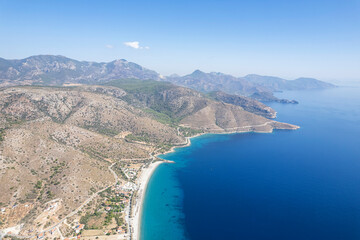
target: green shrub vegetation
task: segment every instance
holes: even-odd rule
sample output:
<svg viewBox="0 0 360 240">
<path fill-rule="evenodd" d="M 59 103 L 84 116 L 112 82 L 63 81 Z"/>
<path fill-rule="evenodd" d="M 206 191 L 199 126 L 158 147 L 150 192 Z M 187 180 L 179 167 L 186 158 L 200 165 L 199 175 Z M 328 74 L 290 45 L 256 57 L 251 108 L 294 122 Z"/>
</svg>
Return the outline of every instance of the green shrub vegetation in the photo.
<svg viewBox="0 0 360 240">
<path fill-rule="evenodd" d="M 132 141 L 144 142 L 146 143 L 151 142 L 151 140 L 149 136 L 145 133 L 141 136 L 140 135 L 136 135 L 130 134 L 125 137 L 125 139 Z"/>
<path fill-rule="evenodd" d="M 168 115 L 164 113 L 160 112 L 150 108 L 144 108 L 142 110 L 150 115 L 156 120 L 161 123 L 173 126 L 177 125 L 179 123 L 179 119 L 172 118 Z"/>
<path fill-rule="evenodd" d="M 35 184 L 35 188 L 40 189 L 42 188 L 42 181 L 40 180 L 36 182 L 38 183 Z"/>
<path fill-rule="evenodd" d="M 173 87 L 173 84 L 172 84 L 168 82 L 163 82 L 152 80 L 129 79 L 120 79 L 118 80 L 114 80 L 107 83 L 104 85 L 117 87 L 122 89 L 129 93 L 139 93 L 150 94 L 154 94 L 162 90 L 168 89 Z"/>
<path fill-rule="evenodd" d="M 4 140 L 5 133 L 5 129 L 0 129 L 0 142 Z"/>
<path fill-rule="evenodd" d="M 179 127 L 179 131 L 183 134 L 183 136 L 188 137 L 195 136 L 193 135 L 199 134 L 204 132 L 202 130 L 198 130 L 184 127 Z"/>
<path fill-rule="evenodd" d="M 112 86 L 120 88 L 124 90 L 129 94 L 122 99 L 129 102 L 135 102 L 135 103 L 139 101 L 146 105 L 149 108 L 142 108 L 142 110 L 150 115 L 155 119 L 162 123 L 171 125 L 175 126 L 180 122 L 181 118 L 177 117 L 172 108 L 163 98 L 162 91 L 171 89 L 177 87 L 169 82 L 165 82 L 150 80 L 128 79 L 121 79 L 117 80 L 114 80 L 107 83 L 104 85 Z"/>
</svg>

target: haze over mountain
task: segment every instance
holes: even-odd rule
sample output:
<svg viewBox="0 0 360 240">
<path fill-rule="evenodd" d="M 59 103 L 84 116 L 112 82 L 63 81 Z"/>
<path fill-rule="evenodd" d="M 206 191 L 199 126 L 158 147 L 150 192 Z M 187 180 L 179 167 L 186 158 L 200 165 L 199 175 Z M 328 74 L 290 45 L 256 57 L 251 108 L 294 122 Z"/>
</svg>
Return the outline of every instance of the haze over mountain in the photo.
<svg viewBox="0 0 360 240">
<path fill-rule="evenodd" d="M 296 80 L 286 80 L 281 78 L 270 76 L 262 76 L 254 74 L 246 75 L 246 76 L 242 78 L 252 83 L 260 85 L 272 91 L 298 90 L 303 90 L 322 89 L 331 88 L 335 85 L 328 83 L 312 78 L 303 78 L 305 77 L 294 79 Z"/>
<path fill-rule="evenodd" d="M 323 89 L 333 87 L 334 85 L 310 78 L 300 78 L 291 81 L 275 77 L 255 75 L 254 74 L 243 77 L 235 77 L 227 74 L 211 72 L 207 73 L 197 70 L 190 74 L 183 76 L 173 75 L 164 78 L 156 72 L 145 68 L 135 63 L 129 62 L 123 59 L 114 61 L 107 63 L 100 63 L 83 61 L 79 61 L 61 56 L 45 55 L 38 55 L 19 60 L 8 60 L 0 58 L 0 86 L 6 86 L 30 84 L 51 85 L 61 85 L 65 83 L 74 83 L 95 84 L 104 83 L 112 80 L 129 78 L 142 79 L 162 80 L 171 82 L 177 85 L 188 87 L 203 92 L 222 91 L 231 94 L 250 96 L 256 93 L 271 93 L 276 91 L 293 90 Z M 269 100 L 271 94 L 265 94 Z"/>
<path fill-rule="evenodd" d="M 71 83 L 85 83 L 89 84 L 100 83 L 116 79 L 123 78 L 152 79 L 157 80 L 160 78 L 158 73 L 154 71 L 145 68 L 135 63 L 129 62 L 123 59 L 117 60 L 107 63 L 99 63 L 95 62 L 79 61 L 62 56 L 46 55 L 38 55 L 19 60 L 7 60 L 0 57 L 0 86 L 31 84 L 60 85 L 66 82 Z"/>
<path fill-rule="evenodd" d="M 281 78 L 269 76 L 262 76 L 253 74 L 242 77 L 236 77 L 226 74 L 213 72 L 207 73 L 197 70 L 190 74 L 183 76 L 170 76 L 165 79 L 178 85 L 189 87 L 197 90 L 206 92 L 215 91 L 223 91 L 227 93 L 250 96 L 255 93 L 267 92 L 270 93 L 278 91 L 291 90 L 299 90 L 322 89 L 334 87 L 334 85 L 312 78 L 300 78 L 293 80 L 286 80 Z"/>
</svg>

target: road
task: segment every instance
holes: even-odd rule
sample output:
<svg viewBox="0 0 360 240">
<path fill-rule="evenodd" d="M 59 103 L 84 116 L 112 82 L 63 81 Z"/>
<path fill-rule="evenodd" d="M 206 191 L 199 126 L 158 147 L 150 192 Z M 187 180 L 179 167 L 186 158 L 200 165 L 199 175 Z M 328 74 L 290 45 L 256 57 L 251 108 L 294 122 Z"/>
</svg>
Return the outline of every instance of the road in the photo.
<svg viewBox="0 0 360 240">
<path fill-rule="evenodd" d="M 221 129 L 205 129 L 208 131 L 218 131 L 222 129 L 227 131 L 232 130 L 236 130 L 246 128 L 260 127 L 265 126 L 271 123 L 274 123 L 274 121 L 269 121 L 262 124 L 256 125 L 243 126 L 239 127 L 228 128 L 224 128 L 218 127 Z M 192 127 L 195 129 L 204 129 L 204 127 L 200 128 L 198 128 Z"/>
<path fill-rule="evenodd" d="M 8 234 L 8 236 L 16 237 L 19 238 L 24 239 L 36 237 L 38 235 L 47 232 L 56 228 L 60 231 L 58 228 L 67 218 L 71 217 L 81 210 L 81 209 L 96 197 L 101 192 L 107 189 L 108 188 L 113 186 L 117 184 L 119 180 L 119 178 L 115 172 L 112 169 L 115 163 L 112 163 L 108 168 L 113 175 L 116 182 L 103 188 L 95 193 L 86 200 L 77 208 L 71 212 L 55 224 L 47 228 L 42 231 L 37 233 L 37 234 L 25 236 L 24 235 Z"/>
</svg>

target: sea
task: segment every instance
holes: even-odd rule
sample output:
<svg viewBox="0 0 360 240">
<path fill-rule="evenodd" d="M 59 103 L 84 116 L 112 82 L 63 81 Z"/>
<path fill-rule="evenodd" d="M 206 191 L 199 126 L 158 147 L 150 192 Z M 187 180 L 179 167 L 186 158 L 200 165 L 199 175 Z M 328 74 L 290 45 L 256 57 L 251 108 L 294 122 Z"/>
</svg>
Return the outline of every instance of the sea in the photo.
<svg viewBox="0 0 360 240">
<path fill-rule="evenodd" d="M 292 91 L 275 94 L 280 98 L 295 99 L 299 104 L 285 104 L 273 103 L 269 105 L 278 112 L 276 120 L 301 126 L 298 130 L 276 130 L 272 133 L 211 134 L 193 138 L 191 146 L 184 148 L 178 148 L 175 152 L 160 156 L 164 159 L 171 160 L 176 163 L 160 165 L 151 178 L 146 192 L 141 223 L 141 240 L 167 240 L 190 239 L 194 240 L 215 239 L 270 240 L 349 240 L 360 239 L 360 88 L 355 86 L 313 91 Z"/>
</svg>

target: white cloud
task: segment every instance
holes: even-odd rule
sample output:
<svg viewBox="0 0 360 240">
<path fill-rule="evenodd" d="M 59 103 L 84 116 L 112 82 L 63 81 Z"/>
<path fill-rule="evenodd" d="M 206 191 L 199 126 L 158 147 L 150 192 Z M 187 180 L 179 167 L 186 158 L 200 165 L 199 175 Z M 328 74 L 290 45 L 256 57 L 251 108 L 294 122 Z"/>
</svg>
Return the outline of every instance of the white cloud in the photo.
<svg viewBox="0 0 360 240">
<path fill-rule="evenodd" d="M 135 41 L 131 42 L 124 42 L 124 46 L 125 45 L 132 48 L 137 49 L 150 49 L 148 46 L 142 47 L 138 41 Z"/>
<path fill-rule="evenodd" d="M 105 46 L 105 47 L 110 49 L 114 48 L 114 46 L 109 44 L 108 44 L 106 45 Z"/>
<path fill-rule="evenodd" d="M 139 49 L 140 47 L 139 42 L 137 41 L 133 41 L 135 42 L 124 42 L 124 46 L 125 45 L 129 47 L 131 47 L 135 49 Z"/>
</svg>

